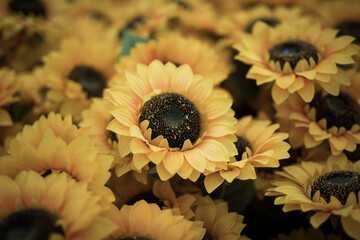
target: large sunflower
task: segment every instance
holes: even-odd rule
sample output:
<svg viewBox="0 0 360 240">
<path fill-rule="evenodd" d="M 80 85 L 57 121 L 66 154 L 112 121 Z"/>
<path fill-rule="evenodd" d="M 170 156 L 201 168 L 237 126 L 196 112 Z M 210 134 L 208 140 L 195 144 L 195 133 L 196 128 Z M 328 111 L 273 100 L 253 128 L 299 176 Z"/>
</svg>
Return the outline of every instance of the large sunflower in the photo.
<svg viewBox="0 0 360 240">
<path fill-rule="evenodd" d="M 256 179 L 255 167 L 270 167 L 274 168 L 279 167 L 279 160 L 289 158 L 288 150 L 290 149 L 290 145 L 284 141 L 288 137 L 288 133 L 274 132 L 279 128 L 279 124 L 272 124 L 267 120 L 258 120 L 254 119 L 250 116 L 246 116 L 239 120 L 236 126 L 237 130 L 236 132 L 237 140 L 235 144 L 238 152 L 238 155 L 231 157 L 225 168 L 219 168 L 214 171 L 205 171 L 206 176 L 204 181 L 205 187 L 209 193 L 214 190 L 222 183 L 226 180 L 227 182 L 231 183 L 235 178 L 243 180 L 250 179 Z"/>
<path fill-rule="evenodd" d="M 284 205 L 283 209 L 285 212 L 299 210 L 306 212 L 311 211 L 316 212 L 310 218 L 310 222 L 313 227 L 317 228 L 323 223 L 332 215 L 341 217 L 341 223 L 344 230 L 349 236 L 356 238 L 360 237 L 360 231 L 359 227 L 360 221 L 359 217 L 360 211 L 360 167 L 359 162 L 353 164 L 341 155 L 337 157 L 331 156 L 326 163 L 306 162 L 296 165 L 284 167 L 282 172 L 277 173 L 282 177 L 272 183 L 275 187 L 268 189 L 267 196 L 278 196 L 275 200 L 276 205 Z"/>
<path fill-rule="evenodd" d="M 105 199 L 113 202 L 114 196 L 104 185 L 110 176 L 109 169 L 113 160 L 113 156 L 98 153 L 98 151 L 93 140 L 87 134 L 85 129 L 79 129 L 73 124 L 70 116 L 63 118 L 58 114 L 50 113 L 48 118 L 42 117 L 32 125 L 26 125 L 21 132 L 15 138 L 11 140 L 7 155 L 0 158 L 0 173 L 14 178 L 17 174 L 23 170 L 33 170 L 45 176 L 52 173 L 65 172 L 70 176 L 80 182 L 89 182 L 89 187 L 100 194 L 103 194 Z"/>
<path fill-rule="evenodd" d="M 127 84 L 124 83 L 122 87 L 110 89 L 106 92 L 105 98 L 111 101 L 115 107 L 111 112 L 114 117 L 107 129 L 122 137 L 123 148 L 119 156 L 124 156 L 133 153 L 132 164 L 135 170 L 139 170 L 151 163 L 155 164 L 157 172 L 161 180 L 167 180 L 177 173 L 183 178 L 195 181 L 205 169 L 214 169 L 217 163 L 226 163 L 231 155 L 236 155 L 236 150 L 233 141 L 235 141 L 233 121 L 233 112 L 230 108 L 232 102 L 228 94 L 223 91 L 214 89 L 212 80 L 198 75 L 194 75 L 189 65 L 183 65 L 177 68 L 171 61 L 165 65 L 156 59 L 148 66 L 141 64 L 137 64 L 137 72 L 129 71 L 125 72 Z"/>
<path fill-rule="evenodd" d="M 350 78 L 351 82 L 351 86 L 342 88 L 338 96 L 335 96 L 321 92 L 316 93 L 314 98 L 310 103 L 306 103 L 297 95 L 291 96 L 288 101 L 280 105 L 276 106 L 278 117 L 292 121 L 290 132 L 290 142 L 294 147 L 298 147 L 304 144 L 306 148 L 313 148 L 325 141 L 329 143 L 332 154 L 338 155 L 345 150 L 352 152 L 356 150 L 356 144 L 360 144 L 360 103 L 359 99 L 360 95 L 358 83 L 360 75 L 353 72 Z"/>
<path fill-rule="evenodd" d="M 245 226 L 243 222 L 244 216 L 241 215 L 234 212 L 229 212 L 227 202 L 220 200 L 216 201 L 212 200 L 209 196 L 204 197 L 202 196 L 196 196 L 197 200 L 193 206 L 195 213 L 194 221 L 204 221 L 204 228 L 206 228 L 206 233 L 204 239 L 231 240 L 249 240 L 246 236 L 240 235 Z"/>
<path fill-rule="evenodd" d="M 80 118 L 80 111 L 90 106 L 90 98 L 95 97 L 102 97 L 103 91 L 107 86 L 109 80 L 112 76 L 114 72 L 114 66 L 117 60 L 118 54 L 116 41 L 110 35 L 106 34 L 103 36 L 94 36 L 88 39 L 76 38 L 71 38 L 64 40 L 59 51 L 54 51 L 44 57 L 45 69 L 47 76 L 46 80 L 50 89 L 46 95 L 47 99 L 59 105 L 59 112 L 63 114 L 72 114 L 77 122 Z"/>
<path fill-rule="evenodd" d="M 18 84 L 16 80 L 15 73 L 11 70 L 6 68 L 2 68 L 0 71 L 0 127 L 9 126 L 11 126 L 13 123 L 12 119 L 8 111 L 3 108 L 15 102 L 18 101 L 18 98 L 14 96 L 15 93 L 18 89 Z"/>
<path fill-rule="evenodd" d="M 101 214 L 106 210 L 99 201 L 99 197 L 86 190 L 86 183 L 78 183 L 69 177 L 64 173 L 57 175 L 53 174 L 44 178 L 39 174 L 32 171 L 29 172 L 23 171 L 14 180 L 6 176 L 0 175 L 0 239 L 54 239 L 72 240 L 79 239 L 100 240 L 110 235 L 112 231 L 116 228 L 115 224 Z"/>
<path fill-rule="evenodd" d="M 142 200 L 132 205 L 125 205 L 119 210 L 114 206 L 108 213 L 108 217 L 118 225 L 117 229 L 111 234 L 112 238 L 110 239 L 140 239 L 165 240 L 169 239 L 180 240 L 184 239 L 195 240 L 201 240 L 205 233 L 205 229 L 202 226 L 202 222 L 194 222 L 184 219 L 184 217 L 180 215 L 173 215 L 170 209 L 162 210 L 155 204 L 149 204 Z"/>
<path fill-rule="evenodd" d="M 223 81 L 228 76 L 230 69 L 226 59 L 222 58 L 220 53 L 211 46 L 193 37 L 185 37 L 179 34 L 168 34 L 168 35 L 161 37 L 157 40 L 153 40 L 147 43 L 139 43 L 131 50 L 130 55 L 120 58 L 120 62 L 116 65 L 118 73 L 114 78 L 113 81 L 118 82 L 124 81 L 124 70 L 135 70 L 138 63 L 148 64 L 157 59 L 164 63 L 172 62 L 178 65 L 187 64 L 190 66 L 195 74 L 199 74 L 213 79 L 214 85 L 216 85 Z"/>
<path fill-rule="evenodd" d="M 241 51 L 235 58 L 248 64 L 252 65 L 247 75 L 248 78 L 255 79 L 258 85 L 270 82 L 275 82 L 272 86 L 272 96 L 277 105 L 283 102 L 292 94 L 297 92 L 305 102 L 309 102 L 313 99 L 315 92 L 315 82 L 332 95 L 337 95 L 339 92 L 340 85 L 350 85 L 349 80 L 336 64 L 350 64 L 354 63 L 352 56 L 356 54 L 358 50 L 356 45 L 350 44 L 355 38 L 348 36 L 336 37 L 337 30 L 333 29 L 321 29 L 319 24 L 298 24 L 295 28 L 293 24 L 284 22 L 273 28 L 268 26 L 262 22 L 257 22 L 253 29 L 252 35 L 246 34 L 242 36 L 241 41 L 235 44 L 234 48 Z"/>
</svg>

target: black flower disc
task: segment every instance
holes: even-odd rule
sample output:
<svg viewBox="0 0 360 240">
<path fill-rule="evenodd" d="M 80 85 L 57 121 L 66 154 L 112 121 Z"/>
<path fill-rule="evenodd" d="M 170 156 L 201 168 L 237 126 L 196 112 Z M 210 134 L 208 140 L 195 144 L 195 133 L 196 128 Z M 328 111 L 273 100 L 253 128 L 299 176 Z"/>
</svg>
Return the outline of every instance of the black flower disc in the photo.
<svg viewBox="0 0 360 240">
<path fill-rule="evenodd" d="M 9 11 L 16 13 L 21 13 L 27 16 L 31 15 L 38 16 L 46 17 L 46 9 L 42 1 L 36 0 L 13 0 L 8 3 L 8 7 Z"/>
<path fill-rule="evenodd" d="M 310 104 L 310 106 L 316 108 L 316 122 L 324 118 L 325 118 L 327 122 L 327 128 L 330 128 L 334 126 L 339 127 L 345 127 L 346 130 L 350 130 L 354 124 L 360 124 L 360 107 L 356 100 L 350 96 L 346 94 L 341 92 L 338 96 L 326 95 L 325 97 L 321 96 L 321 93 L 316 94 L 313 100 Z"/>
<path fill-rule="evenodd" d="M 250 33 L 252 33 L 253 28 L 255 24 L 255 23 L 259 22 L 263 22 L 269 26 L 274 27 L 280 23 L 280 21 L 278 19 L 274 18 L 258 18 L 260 19 L 256 19 L 252 21 L 246 26 L 245 31 L 245 32 Z"/>
<path fill-rule="evenodd" d="M 47 240 L 51 233 L 56 233 L 64 235 L 64 230 L 59 226 L 54 226 L 57 219 L 54 215 L 47 211 L 42 209 L 34 209 L 30 208 L 30 209 L 21 210 L 13 213 L 6 217 L 0 224 L 0 239 L 5 240 L 19 239 L 28 240 Z"/>
<path fill-rule="evenodd" d="M 354 171 L 344 170 L 335 171 L 326 173 L 318 177 L 314 182 L 311 187 L 311 199 L 319 189 L 320 193 L 320 196 L 324 198 L 328 202 L 330 202 L 330 196 L 335 196 L 344 206 L 350 193 L 353 192 L 357 195 L 360 189 L 360 173 Z"/>
<path fill-rule="evenodd" d="M 152 129 L 152 133 L 151 138 L 153 139 L 161 135 L 168 141 L 170 147 L 173 148 L 177 147 L 181 149 L 186 139 L 188 139 L 193 143 L 196 141 L 200 133 L 200 129 L 201 121 L 199 111 L 193 103 L 185 97 L 176 93 L 163 93 L 153 97 L 148 101 L 143 106 L 139 120 L 139 124 L 146 119 L 150 122 L 148 127 Z"/>
<path fill-rule="evenodd" d="M 310 58 L 313 58 L 316 64 L 318 61 L 318 51 L 315 46 L 308 42 L 301 40 L 287 40 L 289 41 L 282 42 L 275 45 L 269 49 L 270 60 L 272 60 L 275 62 L 279 62 L 282 69 L 286 62 L 290 62 L 289 63 L 292 69 L 294 69 L 299 61 L 303 59 L 306 59 L 310 65 Z"/>
<path fill-rule="evenodd" d="M 102 97 L 103 91 L 106 86 L 106 78 L 99 72 L 95 69 L 89 66 L 85 65 L 76 65 L 70 72 L 68 76 L 68 78 L 82 85 L 82 89 L 88 94 L 88 97 Z"/>
<path fill-rule="evenodd" d="M 251 146 L 250 144 L 245 138 L 238 136 L 237 137 L 237 142 L 236 140 L 235 145 L 238 151 L 238 155 L 235 156 L 235 157 L 237 161 L 241 161 L 242 159 L 242 154 L 246 151 L 246 147 L 250 148 L 251 150 Z"/>
</svg>

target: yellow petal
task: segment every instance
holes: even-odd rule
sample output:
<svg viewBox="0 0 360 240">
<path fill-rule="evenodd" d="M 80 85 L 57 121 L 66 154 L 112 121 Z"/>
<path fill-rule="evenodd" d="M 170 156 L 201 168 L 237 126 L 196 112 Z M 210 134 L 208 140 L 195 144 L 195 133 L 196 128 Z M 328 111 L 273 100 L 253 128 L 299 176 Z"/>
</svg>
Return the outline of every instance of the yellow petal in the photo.
<svg viewBox="0 0 360 240">
<path fill-rule="evenodd" d="M 274 83 L 272 89 L 271 93 L 272 97 L 276 104 L 280 104 L 286 100 L 289 97 L 290 93 L 286 90 L 282 89 L 275 84 Z"/>
<path fill-rule="evenodd" d="M 168 89 L 169 81 L 168 77 L 165 71 L 164 65 L 159 61 L 154 61 L 150 63 L 148 70 L 148 77 L 150 85 L 152 88 L 153 89 L 163 90 L 164 91 Z"/>
<path fill-rule="evenodd" d="M 220 175 L 219 173 L 215 173 L 205 176 L 204 183 L 204 185 L 208 193 L 209 193 L 213 192 L 216 188 L 220 186 L 224 180 Z"/>
<path fill-rule="evenodd" d="M 187 91 L 192 83 L 193 75 L 192 69 L 187 65 L 182 65 L 176 70 L 171 79 L 171 85 L 174 89 L 174 91 L 178 92 Z"/>
</svg>

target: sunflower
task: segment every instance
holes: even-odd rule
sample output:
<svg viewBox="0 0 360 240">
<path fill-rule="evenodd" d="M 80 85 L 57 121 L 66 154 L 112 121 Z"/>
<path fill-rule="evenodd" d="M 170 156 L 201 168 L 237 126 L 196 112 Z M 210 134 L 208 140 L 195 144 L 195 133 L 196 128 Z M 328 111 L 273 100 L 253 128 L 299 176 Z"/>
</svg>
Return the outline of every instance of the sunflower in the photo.
<svg viewBox="0 0 360 240">
<path fill-rule="evenodd" d="M 278 196 L 275 200 L 276 205 L 284 205 L 283 210 L 285 212 L 296 210 L 300 210 L 304 212 L 312 211 L 315 212 L 310 218 L 310 222 L 313 227 L 317 228 L 328 219 L 332 215 L 340 217 L 342 226 L 345 232 L 350 236 L 356 238 L 360 236 L 359 226 L 360 222 L 359 216 L 360 212 L 360 167 L 359 162 L 354 164 L 341 156 L 333 156 L 329 157 L 326 163 L 306 162 L 292 166 L 284 167 L 282 171 L 277 173 L 282 177 L 272 183 L 275 187 L 268 189 L 267 196 Z"/>
<path fill-rule="evenodd" d="M 336 37 L 337 31 L 334 29 L 321 29 L 319 24 L 298 24 L 295 28 L 293 24 L 284 22 L 273 28 L 268 26 L 262 22 L 257 22 L 253 29 L 252 35 L 246 34 L 243 35 L 241 41 L 235 44 L 234 48 L 241 52 L 235 58 L 248 64 L 252 65 L 247 75 L 248 78 L 255 79 L 258 85 L 275 81 L 272 87 L 272 96 L 276 104 L 282 103 L 292 94 L 297 92 L 305 102 L 310 102 L 314 97 L 315 91 L 314 81 L 332 95 L 337 95 L 339 92 L 340 85 L 349 85 L 350 81 L 345 75 L 343 71 L 338 68 L 335 64 L 350 64 L 354 63 L 352 56 L 356 54 L 358 50 L 356 45 L 350 44 L 355 38 L 348 36 Z"/>
<path fill-rule="evenodd" d="M 213 89 L 212 79 L 193 74 L 189 65 L 183 65 L 177 68 L 173 63 L 169 62 L 165 65 L 156 59 L 147 66 L 142 64 L 137 64 L 137 72 L 125 71 L 127 83 L 120 87 L 107 90 L 105 98 L 112 102 L 115 107 L 111 112 L 114 118 L 109 124 L 107 129 L 121 136 L 123 140 L 123 148 L 119 156 L 125 156 L 132 152 L 132 164 L 135 170 L 140 170 L 150 163 L 156 164 L 157 173 L 162 181 L 167 180 L 177 173 L 183 178 L 195 181 L 205 169 L 213 169 L 217 163 L 226 163 L 231 155 L 237 153 L 233 143 L 234 139 L 233 112 L 230 108 L 232 102 L 228 94 L 221 90 Z"/>
<path fill-rule="evenodd" d="M 306 148 L 313 148 L 325 141 L 329 143 L 332 154 L 337 155 L 345 151 L 353 152 L 356 148 L 356 144 L 360 144 L 360 99 L 360 90 L 358 82 L 360 75 L 350 71 L 344 78 L 349 78 L 351 83 L 349 87 L 343 87 L 338 95 L 334 96 L 320 91 L 316 93 L 314 99 L 309 103 L 305 103 L 303 99 L 296 95 L 290 97 L 288 101 L 276 107 L 278 117 L 292 121 L 290 132 L 290 142 L 294 147 L 298 147 L 304 144 Z"/>
<path fill-rule="evenodd" d="M 160 240 L 171 239 L 178 240 L 185 239 L 194 240 L 198 239 L 201 240 L 205 233 L 205 230 L 202 226 L 202 222 L 194 222 L 184 219 L 184 217 L 180 215 L 173 215 L 170 209 L 162 210 L 155 204 L 149 204 L 143 200 L 141 200 L 132 205 L 125 205 L 119 210 L 114 206 L 108 212 L 108 217 L 117 224 L 117 229 L 111 234 L 112 238 L 111 239 L 144 239 Z"/>
<path fill-rule="evenodd" d="M 240 40 L 241 40 L 241 36 L 245 33 L 251 33 L 256 22 L 265 22 L 268 26 L 273 27 L 284 21 L 290 22 L 292 23 L 309 21 L 306 17 L 302 15 L 302 9 L 297 6 L 291 7 L 277 6 L 273 8 L 268 7 L 263 5 L 258 5 L 248 9 L 241 9 L 237 11 L 232 12 L 223 16 L 220 20 L 218 26 L 217 24 L 216 32 L 224 37 L 226 45 L 230 46 Z"/>
<path fill-rule="evenodd" d="M 195 213 L 194 219 L 197 221 L 204 221 L 204 228 L 206 228 L 206 233 L 204 239 L 214 239 L 221 240 L 225 239 L 232 240 L 247 240 L 248 238 L 244 236 L 241 236 L 241 231 L 244 229 L 245 225 L 243 222 L 244 216 L 241 215 L 234 212 L 228 212 L 228 207 L 227 202 L 220 200 L 216 201 L 212 200 L 209 196 L 197 196 L 197 200 L 193 206 Z"/>
<path fill-rule="evenodd" d="M 90 97 L 102 97 L 103 89 L 107 87 L 108 83 L 114 72 L 114 65 L 117 59 L 117 46 L 114 39 L 100 36 L 95 36 L 87 40 L 72 38 L 64 40 L 59 51 L 54 51 L 44 57 L 45 69 L 47 76 L 46 80 L 50 89 L 46 94 L 47 100 L 51 101 L 59 105 L 59 112 L 63 114 L 72 114 L 76 121 L 80 119 L 80 114 L 82 110 L 90 106 Z"/>
<path fill-rule="evenodd" d="M 98 153 L 99 150 L 95 147 L 95 142 L 87 135 L 87 129 L 78 129 L 72 122 L 71 116 L 67 116 L 63 119 L 59 114 L 50 113 L 47 119 L 43 116 L 32 125 L 25 125 L 21 133 L 11 140 L 7 155 L 0 158 L 0 173 L 9 176 L 13 178 L 23 170 L 33 170 L 45 176 L 52 173 L 65 172 L 70 176 L 80 182 L 89 182 L 89 187 L 100 194 L 103 194 L 105 199 L 109 201 L 113 201 L 114 197 L 110 190 L 103 186 L 110 177 L 109 169 L 113 160 L 113 156 Z"/>
<path fill-rule="evenodd" d="M 17 80 L 15 76 L 15 73 L 11 70 L 6 68 L 2 68 L 1 70 L 0 68 L 0 127 L 11 126 L 13 123 L 12 119 L 8 111 L 4 108 L 9 105 L 19 100 L 19 98 L 14 96 L 15 93 L 18 89 L 18 85 Z"/>
<path fill-rule="evenodd" d="M 120 209 L 125 204 L 130 205 L 140 200 L 144 200 L 148 203 L 155 203 L 162 209 L 170 209 L 174 215 L 181 215 L 188 219 L 192 218 L 194 216 L 194 212 L 190 208 L 195 200 L 193 196 L 187 193 L 181 194 L 175 193 L 169 181 L 161 182 L 163 181 L 148 179 L 145 184 L 138 181 L 132 173 L 128 173 L 120 177 L 116 177 L 114 173 L 107 184 L 112 190 L 116 199 L 113 204 Z"/>
<path fill-rule="evenodd" d="M 250 116 L 245 116 L 236 123 L 236 132 L 237 140 L 235 143 L 238 153 L 238 155 L 231 157 L 226 167 L 222 169 L 220 168 L 213 171 L 205 171 L 205 178 L 204 183 L 207 191 L 211 192 L 217 188 L 222 183 L 226 180 L 227 182 L 231 183 L 235 178 L 243 180 L 250 179 L 256 179 L 256 175 L 255 168 L 260 167 L 270 167 L 274 168 L 279 167 L 279 160 L 289 158 L 288 150 L 290 149 L 290 145 L 284 141 L 288 137 L 288 133 L 274 132 L 279 128 L 279 124 L 270 124 L 271 122 L 267 120 L 260 120 L 254 119 Z"/>
<path fill-rule="evenodd" d="M 220 53 L 211 46 L 193 37 L 185 37 L 179 34 L 169 34 L 160 38 L 157 40 L 153 40 L 147 43 L 139 43 L 131 50 L 130 55 L 120 58 L 120 62 L 116 66 L 118 73 L 112 80 L 118 84 L 124 81 L 125 70 L 131 70 L 135 71 L 138 63 L 149 64 L 156 59 L 159 60 L 165 64 L 169 61 L 178 65 L 187 64 L 191 67 L 194 73 L 213 78 L 214 85 L 216 85 L 223 81 L 228 76 L 230 69 L 226 59 L 220 56 Z"/>
<path fill-rule="evenodd" d="M 64 173 L 57 175 L 53 174 L 44 178 L 38 173 L 31 171 L 30 172 L 22 171 L 14 180 L 6 176 L 0 175 L 0 185 L 2 186 L 0 190 L 0 239 L 62 239 L 66 240 L 85 239 L 100 240 L 110 235 L 112 231 L 116 228 L 115 224 L 101 214 L 107 209 L 99 202 L 99 197 L 86 190 L 87 188 L 86 183 L 78 183 L 69 177 Z"/>
</svg>

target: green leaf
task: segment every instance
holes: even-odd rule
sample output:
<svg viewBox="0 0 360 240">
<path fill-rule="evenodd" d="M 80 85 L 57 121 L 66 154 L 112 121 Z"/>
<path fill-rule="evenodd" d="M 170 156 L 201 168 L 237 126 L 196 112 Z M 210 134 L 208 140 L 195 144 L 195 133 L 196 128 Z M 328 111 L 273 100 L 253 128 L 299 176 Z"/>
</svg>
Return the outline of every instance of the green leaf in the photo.
<svg viewBox="0 0 360 240">
<path fill-rule="evenodd" d="M 146 43 L 150 41 L 150 37 L 148 37 L 144 38 L 136 35 L 134 35 L 127 30 L 124 30 L 123 33 L 122 47 L 121 49 L 120 56 L 126 56 L 130 54 L 131 48 L 132 48 L 138 43 Z"/>
<path fill-rule="evenodd" d="M 241 180 L 235 179 L 227 188 L 224 195 L 224 200 L 228 202 L 229 207 L 229 211 L 235 211 L 239 213 L 242 213 L 246 208 L 255 194 L 254 181 L 255 180 Z"/>
</svg>

